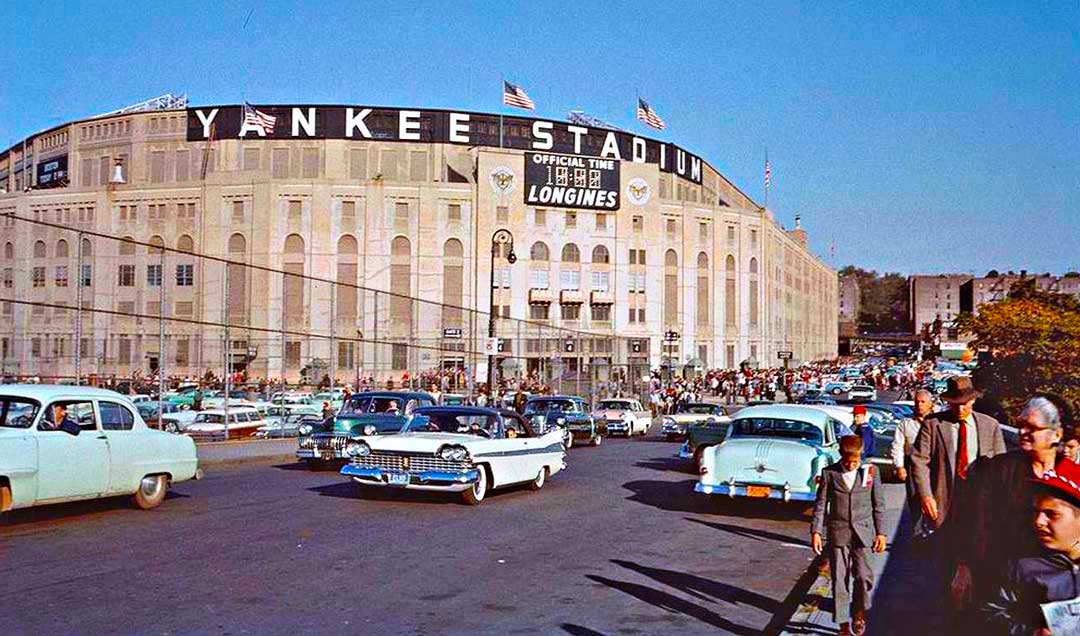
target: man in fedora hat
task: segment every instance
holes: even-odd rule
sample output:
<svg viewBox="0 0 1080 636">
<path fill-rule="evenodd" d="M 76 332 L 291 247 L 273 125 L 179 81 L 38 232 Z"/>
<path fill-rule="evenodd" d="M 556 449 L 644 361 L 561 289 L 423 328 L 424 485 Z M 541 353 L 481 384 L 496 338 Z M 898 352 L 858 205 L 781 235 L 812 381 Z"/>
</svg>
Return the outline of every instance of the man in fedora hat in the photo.
<svg viewBox="0 0 1080 636">
<path fill-rule="evenodd" d="M 924 523 L 932 530 L 944 530 L 943 534 L 947 534 L 951 504 L 957 500 L 958 492 L 966 481 L 971 464 L 979 457 L 992 457 L 1006 452 L 1000 424 L 991 416 L 974 412 L 973 405 L 981 393 L 974 388 L 970 376 L 955 376 L 947 379 L 947 389 L 940 397 L 949 404 L 947 410 L 928 416 L 924 421 L 916 438 L 911 458 L 912 470 L 916 491 L 921 503 Z M 949 577 L 955 570 L 955 554 L 949 554 L 949 541 L 964 541 L 963 537 L 939 537 L 936 543 L 940 552 L 938 565 L 942 568 L 942 577 Z M 967 581 L 959 581 L 961 587 L 967 585 Z M 963 526 L 960 520 L 955 525 Z"/>
</svg>

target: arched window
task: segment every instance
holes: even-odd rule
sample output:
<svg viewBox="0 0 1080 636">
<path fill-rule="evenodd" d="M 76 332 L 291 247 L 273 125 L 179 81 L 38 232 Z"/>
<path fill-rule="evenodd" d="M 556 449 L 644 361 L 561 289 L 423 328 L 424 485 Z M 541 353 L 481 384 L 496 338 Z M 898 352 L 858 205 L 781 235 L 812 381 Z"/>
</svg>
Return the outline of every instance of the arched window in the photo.
<svg viewBox="0 0 1080 636">
<path fill-rule="evenodd" d="M 67 258 L 69 255 L 69 246 L 67 240 L 61 239 L 57 241 L 55 252 L 55 256 L 58 258 Z"/>
<path fill-rule="evenodd" d="M 44 241 L 39 240 L 34 243 L 33 252 L 34 258 L 46 258 L 47 254 L 47 250 L 46 245 Z"/>
<path fill-rule="evenodd" d="M 357 266 L 358 246 L 357 240 L 351 234 L 343 234 L 339 239 L 337 245 L 337 284 L 335 288 L 336 318 L 345 322 L 347 326 L 354 326 L 357 320 L 358 314 Z"/>
<path fill-rule="evenodd" d="M 284 245 L 284 252 L 288 255 L 303 255 L 305 252 L 305 243 L 303 238 L 298 234 L 294 234 L 287 235 Z"/>
<path fill-rule="evenodd" d="M 411 243 L 405 236 L 397 236 L 391 242 L 391 253 L 390 291 L 397 295 L 390 297 L 390 317 L 392 335 L 399 336 L 410 336 L 412 331 L 412 323 L 413 307 L 411 299 L 412 292 L 411 285 L 412 281 L 411 272 Z"/>
<path fill-rule="evenodd" d="M 191 236 L 185 234 L 180 236 L 177 241 L 177 248 L 179 251 L 186 252 L 190 253 L 194 251 L 194 244 L 193 240 Z"/>
<path fill-rule="evenodd" d="M 88 239 L 84 238 L 82 242 L 82 247 L 83 257 L 88 258 L 92 256 L 92 242 Z"/>
<path fill-rule="evenodd" d="M 678 255 L 673 249 L 669 249 L 665 254 L 664 289 L 663 314 L 665 326 L 677 326 L 679 322 L 679 301 L 678 286 L 679 282 L 678 269 Z"/>
<path fill-rule="evenodd" d="M 697 258 L 697 325 L 700 327 L 708 326 L 711 322 L 710 289 L 709 262 L 708 255 L 704 252 L 700 252 Z"/>
<path fill-rule="evenodd" d="M 151 245 L 147 247 L 147 254 L 160 254 L 163 250 L 159 249 L 165 246 L 165 242 L 161 236 L 155 235 L 150 238 L 148 242 Z"/>
<path fill-rule="evenodd" d="M 530 250 L 530 260 L 537 261 L 548 261 L 550 257 L 548 248 L 546 244 L 540 241 L 536 241 L 532 246 Z"/>
<path fill-rule="evenodd" d="M 227 270 L 229 295 L 227 305 L 230 320 L 243 320 L 247 315 L 247 268 L 238 263 L 229 263 Z M 230 261 L 241 262 L 246 261 L 246 240 L 243 234 L 234 233 L 229 238 L 227 247 Z"/>
<path fill-rule="evenodd" d="M 736 262 L 733 255 L 726 256 L 725 271 L 725 322 L 728 327 L 735 327 L 737 324 L 737 292 L 736 269 Z"/>
<path fill-rule="evenodd" d="M 119 254 L 122 256 L 134 256 L 136 252 L 136 245 L 133 241 L 133 237 L 125 235 L 119 245 Z"/>
<path fill-rule="evenodd" d="M 751 258 L 749 264 L 749 270 L 750 274 L 758 274 L 758 263 L 756 258 Z"/>
<path fill-rule="evenodd" d="M 580 262 L 580 252 L 578 247 L 573 243 L 568 243 L 562 248 L 561 261 L 565 263 L 576 263 Z"/>
<path fill-rule="evenodd" d="M 460 240 L 452 238 L 444 242 L 443 253 L 443 298 L 442 319 L 444 328 L 457 328 L 462 327 L 462 312 L 464 283 L 463 278 L 463 246 Z"/>
<path fill-rule="evenodd" d="M 4 249 L 4 259 L 14 259 L 14 246 L 12 242 L 6 242 Z"/>
<path fill-rule="evenodd" d="M 285 272 L 283 276 L 283 290 L 284 320 L 286 329 L 302 330 L 305 325 L 305 282 L 304 278 L 306 261 L 305 254 L 305 241 L 300 235 L 295 233 L 287 236 L 284 243 L 283 268 Z M 299 356 L 285 356 L 291 359 L 290 364 L 296 365 L 300 364 Z"/>
<path fill-rule="evenodd" d="M 592 263 L 597 264 L 606 264 L 610 263 L 610 257 L 608 249 L 603 245 L 598 245 L 594 247 L 592 254 Z"/>
</svg>

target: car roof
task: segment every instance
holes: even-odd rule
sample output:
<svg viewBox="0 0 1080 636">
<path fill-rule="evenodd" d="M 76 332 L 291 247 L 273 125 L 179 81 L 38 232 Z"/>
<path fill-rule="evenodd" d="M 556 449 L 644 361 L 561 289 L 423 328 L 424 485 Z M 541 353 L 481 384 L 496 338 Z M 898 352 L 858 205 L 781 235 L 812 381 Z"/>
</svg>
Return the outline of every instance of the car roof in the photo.
<svg viewBox="0 0 1080 636">
<path fill-rule="evenodd" d="M 722 405 L 713 403 L 703 402 L 689 402 L 680 406 L 684 407 L 695 407 L 702 406 L 715 407 L 719 407 Z"/>
<path fill-rule="evenodd" d="M 499 414 L 497 410 L 485 407 L 465 406 L 428 406 L 417 408 L 414 413 L 424 414 L 433 413 L 448 413 L 468 415 L 479 415 L 494 416 Z"/>
<path fill-rule="evenodd" d="M 539 395 L 537 396 L 530 397 L 528 401 L 553 400 L 567 400 L 584 401 L 584 399 L 578 396 L 562 395 Z"/>
<path fill-rule="evenodd" d="M 825 427 L 829 415 L 824 409 L 833 408 L 808 405 L 773 404 L 769 405 L 746 407 L 733 416 L 732 421 L 754 417 L 759 418 L 786 419 L 809 422 L 821 428 Z"/>
<path fill-rule="evenodd" d="M 30 398 L 42 402 L 60 398 L 76 398 L 80 397 L 94 399 L 121 399 L 131 402 L 130 397 L 109 389 L 68 385 L 26 384 L 6 384 L 0 386 L 0 395 L 4 395 Z"/>
<path fill-rule="evenodd" d="M 363 397 L 401 398 L 403 399 L 420 398 L 435 400 L 429 393 L 425 392 L 401 391 L 368 391 L 357 393 L 352 395 L 352 399 Z"/>
</svg>

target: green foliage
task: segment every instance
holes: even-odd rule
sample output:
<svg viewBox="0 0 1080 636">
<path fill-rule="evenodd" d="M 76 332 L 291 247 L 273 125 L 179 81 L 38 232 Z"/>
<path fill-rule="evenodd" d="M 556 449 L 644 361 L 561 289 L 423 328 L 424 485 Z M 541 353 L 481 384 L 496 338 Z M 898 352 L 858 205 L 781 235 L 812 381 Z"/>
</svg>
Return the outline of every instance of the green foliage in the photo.
<svg viewBox="0 0 1080 636">
<path fill-rule="evenodd" d="M 910 329 L 908 306 L 908 287 L 907 278 L 897 273 L 886 273 L 879 276 L 876 271 L 869 271 L 849 265 L 839 271 L 841 276 L 853 276 L 857 280 L 860 291 L 860 311 L 858 319 L 859 331 L 865 333 L 891 333 L 904 332 Z"/>
<path fill-rule="evenodd" d="M 990 362 L 981 362 L 974 376 L 976 384 L 1000 404 L 1007 413 L 1014 415 L 1021 405 L 1036 394 L 1056 394 L 1075 404 L 1080 403 L 1080 301 L 1070 295 L 1043 291 L 1037 288 L 1035 278 L 1015 282 L 1005 300 L 981 305 L 978 316 L 963 314 L 955 322 L 961 331 L 974 337 L 972 346 L 989 351 L 992 355 Z"/>
</svg>

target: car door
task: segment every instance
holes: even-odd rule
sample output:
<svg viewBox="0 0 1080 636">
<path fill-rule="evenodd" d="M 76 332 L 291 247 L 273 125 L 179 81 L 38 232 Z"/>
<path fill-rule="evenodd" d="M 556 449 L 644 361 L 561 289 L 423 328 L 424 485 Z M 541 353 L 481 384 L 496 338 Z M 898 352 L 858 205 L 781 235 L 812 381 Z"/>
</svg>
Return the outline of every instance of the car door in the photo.
<svg viewBox="0 0 1080 636">
<path fill-rule="evenodd" d="M 99 496 L 107 491 L 109 475 L 109 452 L 108 439 L 99 428 L 92 400 L 64 399 L 51 402 L 47 407 L 35 432 L 38 448 L 38 485 L 36 501 L 43 502 L 72 498 L 86 498 Z M 68 417 L 79 425 L 80 433 L 76 436 L 60 430 L 43 430 L 42 424 L 53 421 L 55 409 L 59 404 L 67 408 Z"/>
<path fill-rule="evenodd" d="M 101 433 L 107 439 L 109 451 L 109 481 L 106 492 L 110 494 L 126 494 L 134 492 L 139 480 L 145 475 L 136 474 L 139 463 L 138 434 L 135 430 L 135 416 L 126 405 L 119 401 L 107 400 L 98 400 L 97 404 Z"/>
</svg>

